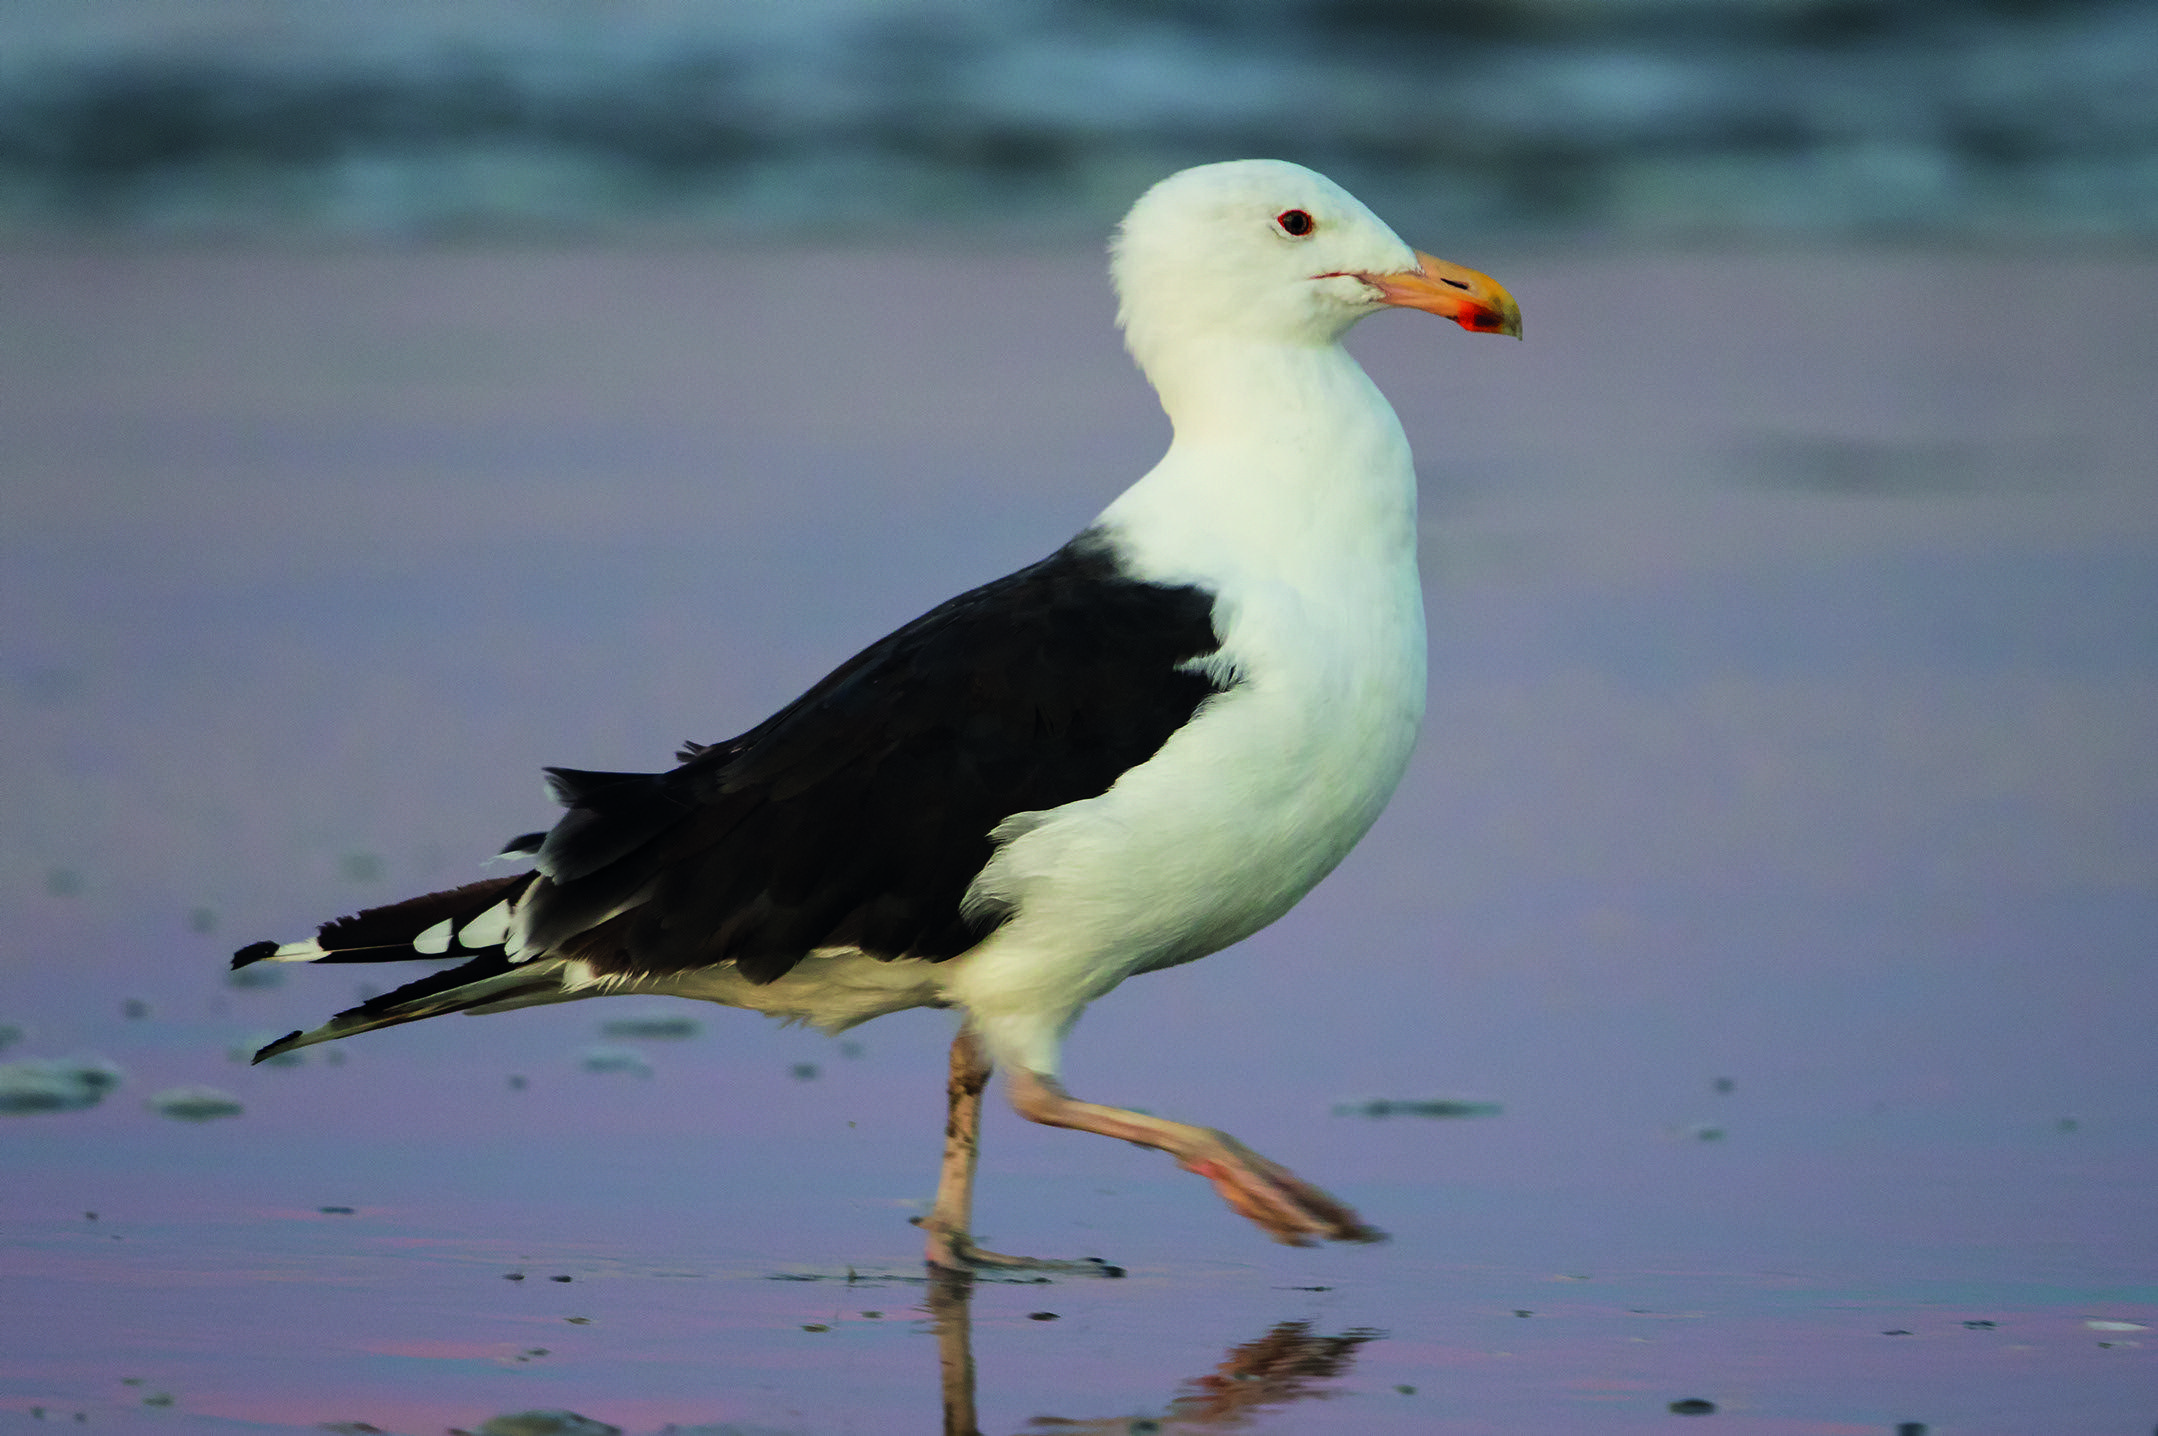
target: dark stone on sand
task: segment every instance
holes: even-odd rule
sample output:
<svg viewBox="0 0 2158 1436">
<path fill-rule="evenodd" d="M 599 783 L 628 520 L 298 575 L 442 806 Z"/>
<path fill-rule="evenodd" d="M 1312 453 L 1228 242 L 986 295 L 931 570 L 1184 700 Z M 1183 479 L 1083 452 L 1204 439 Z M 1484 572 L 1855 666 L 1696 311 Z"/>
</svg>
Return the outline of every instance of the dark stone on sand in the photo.
<svg viewBox="0 0 2158 1436">
<path fill-rule="evenodd" d="M 1394 1099 L 1376 1098 L 1334 1104 L 1332 1111 L 1335 1116 L 1358 1116 L 1375 1119 L 1403 1116 L 1434 1118 L 1464 1118 L 1500 1115 L 1502 1108 L 1500 1103 L 1470 1099 L 1433 1097 L 1418 1099 Z"/>
<path fill-rule="evenodd" d="M 594 1046 L 584 1050 L 579 1057 L 580 1066 L 587 1072 L 603 1074 L 623 1073 L 649 1079 L 653 1074 L 652 1068 L 640 1054 L 625 1048 L 604 1046 Z"/>
<path fill-rule="evenodd" d="M 0 1065 L 0 1114 L 25 1114 L 79 1110 L 95 1106 L 124 1080 L 122 1069 L 100 1057 L 59 1059 L 29 1059 Z"/>
<path fill-rule="evenodd" d="M 146 1107 L 160 1115 L 176 1120 L 190 1122 L 206 1122 L 241 1115 L 244 1109 L 240 1099 L 221 1089 L 202 1085 L 192 1085 L 164 1090 L 146 1099 Z"/>
<path fill-rule="evenodd" d="M 1702 1415 L 1713 1414 L 1717 1409 L 1713 1402 L 1698 1398 L 1688 1398 L 1670 1402 L 1667 1409 L 1673 1414 L 1686 1415 Z"/>
<path fill-rule="evenodd" d="M 1028 1320 L 1043 1322 L 1055 1321 L 1060 1319 L 1059 1314 L 1047 1311 L 1036 1311 L 1028 1314 Z"/>
<path fill-rule="evenodd" d="M 610 1038 L 676 1040 L 691 1038 L 699 1034 L 701 1027 L 694 1019 L 682 1016 L 635 1016 L 609 1020 L 601 1025 L 602 1035 Z"/>
<path fill-rule="evenodd" d="M 492 1418 L 478 1428 L 479 1436 L 621 1436 L 621 1429 L 566 1410 L 552 1409 L 511 1413 Z"/>
</svg>

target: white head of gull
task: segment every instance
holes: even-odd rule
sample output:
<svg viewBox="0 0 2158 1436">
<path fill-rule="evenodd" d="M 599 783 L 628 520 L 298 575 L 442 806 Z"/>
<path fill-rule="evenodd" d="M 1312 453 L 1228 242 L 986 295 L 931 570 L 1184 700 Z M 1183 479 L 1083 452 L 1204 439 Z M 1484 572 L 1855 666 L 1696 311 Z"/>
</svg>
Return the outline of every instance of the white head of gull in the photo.
<svg viewBox="0 0 2158 1436">
<path fill-rule="evenodd" d="M 651 774 L 549 769 L 562 819 L 507 846 L 533 869 L 337 919 L 301 942 L 242 948 L 233 963 L 468 958 L 267 1047 L 257 1057 L 447 1012 L 488 1012 L 618 993 L 670 994 L 747 1008 L 834 1032 L 909 1006 L 955 1008 L 946 1156 L 926 1228 L 928 1260 L 946 1270 L 1020 1266 L 1113 1271 L 1099 1263 L 1046 1263 L 983 1251 L 969 1236 L 981 1094 L 995 1067 L 1023 1117 L 1163 1149 L 1279 1242 L 1379 1240 L 1352 1209 L 1222 1132 L 1074 1099 L 1059 1082 L 1060 1046 L 1084 1007 L 1129 977 L 1214 953 L 1276 920 L 1335 867 L 1377 817 L 1403 773 L 1423 711 L 1425 662 L 1411 455 L 1393 410 L 1339 342 L 1356 321 L 1384 307 L 1420 308 L 1474 331 L 1520 335 L 1515 301 L 1490 278 L 1413 251 L 1361 203 L 1322 175 L 1282 161 L 1245 160 L 1188 169 L 1159 183 L 1134 205 L 1112 247 L 1120 324 L 1175 428 L 1169 452 L 1079 535 L 1042 561 L 955 598 L 870 646 L 768 720 L 731 740 L 684 748 L 675 768 Z"/>
</svg>

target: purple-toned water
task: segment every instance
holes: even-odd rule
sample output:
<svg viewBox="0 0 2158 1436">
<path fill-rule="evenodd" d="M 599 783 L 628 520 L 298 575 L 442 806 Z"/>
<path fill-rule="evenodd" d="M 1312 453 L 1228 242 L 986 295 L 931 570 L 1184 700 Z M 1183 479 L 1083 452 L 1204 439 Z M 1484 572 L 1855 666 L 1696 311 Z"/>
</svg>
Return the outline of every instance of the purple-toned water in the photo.
<svg viewBox="0 0 2158 1436">
<path fill-rule="evenodd" d="M 261 989 L 225 985 L 229 949 L 427 885 L 466 880 L 500 840 L 548 821 L 538 766 L 657 767 L 679 740 L 732 734 L 905 616 L 1054 547 L 1154 457 L 1166 427 L 1117 349 L 1097 257 L 860 251 L 11 254 L 0 264 L 0 1023 L 24 1030 L 0 1061 L 100 1053 L 128 1076 L 94 1108 L 0 1118 L 0 1428 L 188 1432 L 357 1422 L 420 1436 L 543 1407 L 642 1432 L 935 1432 L 949 1366 L 971 1354 L 982 1431 L 1545 1432 L 1661 1431 L 1707 1401 L 1704 1431 L 2142 1434 L 2157 1424 L 2158 880 L 2158 262 L 1818 251 L 1765 257 L 1453 257 L 1497 273 L 1523 301 L 1530 340 L 1506 345 L 1398 315 L 1367 325 L 1356 346 L 1404 416 L 1425 470 L 1434 692 L 1424 745 L 1399 799 L 1362 849 L 1294 915 L 1232 953 L 1127 985 L 1088 1014 L 1069 1049 L 1075 1091 L 1218 1124 L 1349 1198 L 1395 1238 L 1380 1249 L 1277 1250 L 1157 1154 L 992 1116 L 978 1221 L 992 1245 L 1124 1263 L 1127 1280 L 980 1287 L 964 1324 L 920 1283 L 913 1215 L 933 1185 L 948 1019 L 907 1013 L 834 1041 L 721 1009 L 621 1001 L 406 1027 L 252 1070 L 227 1054 L 345 1006 L 380 971 L 318 968 Z M 152 1095 L 202 1083 L 239 1097 L 242 1116 L 188 1124 L 149 1110 Z M 1496 1102 L 1497 1116 L 1356 1116 L 1367 1098 Z M 606 1037 L 606 1020 L 680 1011 L 703 1029 L 687 1040 Z M 652 1075 L 584 1069 L 597 1044 L 634 1050 Z"/>
</svg>

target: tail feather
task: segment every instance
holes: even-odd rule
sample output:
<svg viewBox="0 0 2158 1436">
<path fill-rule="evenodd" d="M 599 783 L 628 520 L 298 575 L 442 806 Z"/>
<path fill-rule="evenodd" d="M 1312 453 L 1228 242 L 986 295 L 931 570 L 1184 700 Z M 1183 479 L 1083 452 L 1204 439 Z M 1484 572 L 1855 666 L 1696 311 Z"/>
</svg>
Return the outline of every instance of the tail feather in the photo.
<svg viewBox="0 0 2158 1436">
<path fill-rule="evenodd" d="M 634 902 L 649 876 L 633 869 L 596 878 L 592 876 L 680 820 L 689 802 L 658 775 L 554 768 L 547 770 L 556 797 L 571 810 L 552 829 L 513 837 L 498 856 L 534 858 L 538 870 L 485 880 L 367 910 L 323 924 L 312 938 L 293 943 L 258 942 L 237 950 L 230 963 L 236 969 L 258 962 L 382 962 L 422 958 L 470 958 L 456 969 L 436 972 L 338 1014 L 316 1029 L 293 1032 L 256 1052 L 256 1063 L 295 1049 L 450 1012 L 489 1013 L 598 995 L 589 983 L 570 989 L 562 980 L 572 961 L 553 952 L 557 941 L 604 922 Z M 522 925 L 535 930 L 512 933 L 527 895 L 540 909 L 523 915 Z"/>
<path fill-rule="evenodd" d="M 236 951 L 231 962 L 235 969 L 260 961 L 375 962 L 427 957 L 473 956 L 501 948 L 510 910 L 536 876 L 528 872 L 478 882 L 346 916 L 322 925 L 313 939 L 297 943 L 258 942 Z"/>
<path fill-rule="evenodd" d="M 523 965 L 513 963 L 497 949 L 454 969 L 434 973 L 340 1013 L 315 1030 L 293 1032 L 259 1050 L 252 1060 L 256 1064 L 290 1050 L 456 1011 L 497 1011 L 574 999 L 589 994 L 566 989 L 562 983 L 563 961 L 544 961 Z"/>
</svg>

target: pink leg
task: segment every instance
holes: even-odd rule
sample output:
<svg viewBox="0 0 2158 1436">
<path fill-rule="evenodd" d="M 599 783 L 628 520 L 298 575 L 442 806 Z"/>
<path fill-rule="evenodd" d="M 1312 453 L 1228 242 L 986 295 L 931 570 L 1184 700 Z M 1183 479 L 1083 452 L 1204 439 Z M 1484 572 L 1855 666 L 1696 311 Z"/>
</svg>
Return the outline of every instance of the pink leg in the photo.
<svg viewBox="0 0 2158 1436">
<path fill-rule="evenodd" d="M 971 1027 L 963 1024 L 952 1045 L 949 1070 L 947 1131 L 937 1193 L 931 1212 L 919 1222 L 927 1234 L 925 1257 L 932 1267 L 959 1273 L 993 1269 L 1024 1269 L 1121 1276 L 1122 1270 L 1097 1260 L 1050 1260 L 1006 1255 L 977 1248 L 971 1237 L 971 1210 L 974 1177 L 978 1161 L 981 1099 L 993 1067 Z"/>
<path fill-rule="evenodd" d="M 1222 1132 L 1072 1099 L 1053 1078 L 1015 1068 L 1006 1075 L 1010 1100 L 1022 1116 L 1037 1123 L 1097 1133 L 1170 1153 L 1184 1168 L 1208 1179 L 1226 1202 L 1281 1244 L 1311 1246 L 1319 1239 L 1355 1242 L 1384 1242 L 1385 1234 L 1369 1226 L 1349 1207 Z"/>
</svg>

